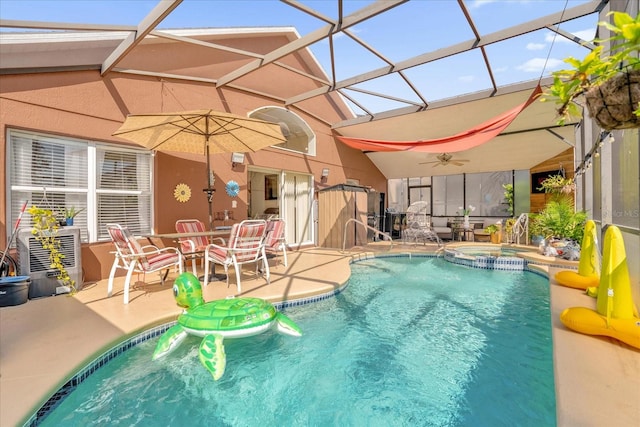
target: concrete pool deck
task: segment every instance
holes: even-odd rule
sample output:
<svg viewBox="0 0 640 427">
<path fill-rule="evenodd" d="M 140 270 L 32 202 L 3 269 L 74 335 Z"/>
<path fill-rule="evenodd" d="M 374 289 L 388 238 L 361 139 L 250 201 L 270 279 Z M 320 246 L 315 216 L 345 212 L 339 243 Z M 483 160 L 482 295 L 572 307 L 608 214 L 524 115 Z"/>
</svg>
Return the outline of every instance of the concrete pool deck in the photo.
<svg viewBox="0 0 640 427">
<path fill-rule="evenodd" d="M 123 278 L 116 278 L 113 297 L 106 298 L 106 280 L 85 285 L 74 297 L 60 296 L 32 300 L 18 306 L 0 308 L 0 426 L 21 425 L 82 366 L 127 337 L 155 325 L 174 320 L 181 310 L 175 305 L 171 289 L 173 273 L 163 286 L 154 274 L 147 277 L 150 284 L 132 287 L 129 305 L 123 305 L 122 294 Z M 595 307 L 595 300 L 574 289 L 560 287 L 550 279 L 557 413 L 558 426 L 636 426 L 640 424 L 640 351 L 610 339 L 582 335 L 568 330 L 559 322 L 559 313 L 568 306 Z M 334 291 L 346 282 L 350 274 L 349 262 L 370 252 L 385 251 L 385 245 L 370 245 L 365 248 L 357 248 L 347 253 L 326 249 L 312 248 L 289 252 L 289 267 L 272 262 L 270 286 L 247 270 L 243 272 L 243 295 L 260 297 L 272 301 L 294 300 Z M 223 282 L 212 282 L 203 292 L 206 301 L 236 294 L 235 279 L 232 272 L 229 287 Z M 406 246 L 394 244 L 393 252 L 424 251 L 433 252 L 438 248 L 431 246 Z M 543 267 L 552 277 L 559 267 Z"/>
</svg>

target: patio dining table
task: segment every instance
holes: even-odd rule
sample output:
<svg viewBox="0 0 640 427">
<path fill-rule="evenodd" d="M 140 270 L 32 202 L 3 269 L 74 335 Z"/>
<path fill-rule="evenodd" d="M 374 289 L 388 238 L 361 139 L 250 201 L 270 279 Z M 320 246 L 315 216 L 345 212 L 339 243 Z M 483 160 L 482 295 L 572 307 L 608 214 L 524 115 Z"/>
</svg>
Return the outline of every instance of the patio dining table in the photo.
<svg viewBox="0 0 640 427">
<path fill-rule="evenodd" d="M 142 234 L 141 237 L 146 238 L 150 244 L 153 244 L 153 239 L 171 239 L 176 242 L 179 242 L 179 238 L 200 237 L 204 236 L 208 238 L 210 242 L 215 239 L 223 239 L 229 237 L 231 226 L 221 229 L 210 231 L 179 233 L 178 232 L 172 233 Z M 215 263 L 209 280 L 226 280 L 226 275 L 216 275 L 215 270 Z M 183 256 L 193 256 L 204 251 L 186 253 L 182 251 L 182 245 L 178 244 L 177 248 Z"/>
<path fill-rule="evenodd" d="M 462 241 L 474 241 L 474 234 L 473 232 L 474 228 L 472 223 L 469 227 L 465 227 L 463 221 L 461 220 L 454 219 L 448 224 L 452 230 L 452 240 L 455 241 L 457 240 Z"/>
<path fill-rule="evenodd" d="M 155 238 L 162 239 L 176 239 L 188 237 L 198 237 L 202 236 L 211 237 L 225 237 L 230 235 L 230 229 L 222 229 L 224 230 L 219 230 L 199 232 L 177 233 L 179 232 L 171 233 L 145 234 L 141 236 L 150 240 Z"/>
</svg>

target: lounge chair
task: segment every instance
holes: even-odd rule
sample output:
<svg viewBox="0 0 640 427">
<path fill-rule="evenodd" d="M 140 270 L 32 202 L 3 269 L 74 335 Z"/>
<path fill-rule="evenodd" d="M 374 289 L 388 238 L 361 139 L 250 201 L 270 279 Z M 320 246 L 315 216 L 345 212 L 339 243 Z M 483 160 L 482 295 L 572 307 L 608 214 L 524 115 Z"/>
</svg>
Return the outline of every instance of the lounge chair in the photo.
<svg viewBox="0 0 640 427">
<path fill-rule="evenodd" d="M 412 242 L 416 245 L 419 239 L 424 243 L 429 242 L 438 244 L 438 246 L 442 245 L 442 241 L 435 231 L 431 228 L 430 217 L 427 213 L 428 211 L 428 204 L 422 200 L 411 204 L 407 209 L 405 218 L 406 220 L 406 226 L 402 233 L 403 243 Z"/>
</svg>

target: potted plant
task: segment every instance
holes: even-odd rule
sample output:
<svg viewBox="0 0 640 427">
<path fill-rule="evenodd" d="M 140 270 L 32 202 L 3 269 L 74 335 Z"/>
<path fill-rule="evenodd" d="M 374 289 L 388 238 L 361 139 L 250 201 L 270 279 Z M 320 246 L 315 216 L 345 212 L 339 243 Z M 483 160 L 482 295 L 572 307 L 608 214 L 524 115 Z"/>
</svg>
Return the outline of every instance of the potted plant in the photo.
<svg viewBox="0 0 640 427">
<path fill-rule="evenodd" d="M 463 226 L 466 231 L 470 228 L 469 217 L 470 213 L 474 211 L 475 211 L 476 207 L 472 205 L 469 205 L 469 207 L 465 208 L 461 206 L 459 207 L 459 211 L 463 216 L 463 221 L 464 219 Z"/>
<path fill-rule="evenodd" d="M 553 72 L 554 82 L 543 94 L 542 101 L 552 100 L 559 105 L 558 111 L 559 117 L 558 124 L 563 124 L 571 117 L 581 117 L 583 112 L 575 100 L 583 94 L 589 114 L 603 129 L 611 130 L 640 127 L 640 60 L 638 56 L 640 49 L 640 14 L 634 19 L 629 14 L 615 11 L 608 14 L 613 16 L 613 23 L 599 22 L 615 35 L 607 40 L 594 40 L 598 43 L 610 41 L 613 48 L 608 53 L 603 52 L 603 45 L 598 46 L 581 60 L 570 57 L 564 60 L 574 68 Z"/>
<path fill-rule="evenodd" d="M 530 216 L 530 233 L 534 242 L 533 236 L 542 236 L 540 243 L 546 245 L 550 239 L 565 240 L 572 240 L 580 244 L 583 236 L 584 227 L 587 217 L 586 213 L 582 211 L 575 212 L 574 202 L 572 194 L 574 190 L 575 186 L 573 179 L 558 174 L 549 177 L 542 182 L 539 188 L 552 197 L 546 204 L 542 211 L 536 214 Z"/>
<path fill-rule="evenodd" d="M 575 241 L 580 245 L 582 240 L 587 214 L 582 211 L 575 212 L 572 200 L 568 198 L 558 198 L 548 202 L 543 210 L 534 217 L 531 229 L 540 234 L 546 239 L 554 238 L 557 239 L 567 239 Z"/>
<path fill-rule="evenodd" d="M 490 237 L 491 243 L 497 244 L 501 243 L 500 232 L 500 226 L 497 224 L 490 224 L 485 228 L 485 232 L 489 233 Z"/>
<path fill-rule="evenodd" d="M 68 226 L 73 226 L 74 222 L 74 219 L 84 208 L 77 209 L 77 208 L 73 206 L 71 207 L 62 209 L 62 213 L 64 216 L 64 223 Z"/>
<path fill-rule="evenodd" d="M 529 213 L 529 234 L 530 240 L 532 245 L 536 246 L 540 246 L 544 240 L 543 229 L 537 221 L 538 213 Z"/>
<path fill-rule="evenodd" d="M 61 243 L 58 235 L 59 225 L 59 221 L 55 213 L 50 209 L 41 208 L 37 206 L 31 206 L 28 211 L 31 216 L 33 224 L 32 233 L 37 241 L 39 242 L 44 250 L 48 251 L 49 255 L 50 268 L 58 271 L 57 278 L 63 286 L 68 287 L 71 294 L 75 294 L 76 290 L 76 283 L 69 275 L 65 267 L 63 262 L 65 255 L 61 253 Z"/>
<path fill-rule="evenodd" d="M 560 197 L 569 197 L 575 188 L 575 184 L 573 178 L 565 178 L 562 174 L 557 174 L 548 177 L 541 182 L 538 189 L 543 191 L 548 194 L 550 194 L 553 199 Z"/>
</svg>

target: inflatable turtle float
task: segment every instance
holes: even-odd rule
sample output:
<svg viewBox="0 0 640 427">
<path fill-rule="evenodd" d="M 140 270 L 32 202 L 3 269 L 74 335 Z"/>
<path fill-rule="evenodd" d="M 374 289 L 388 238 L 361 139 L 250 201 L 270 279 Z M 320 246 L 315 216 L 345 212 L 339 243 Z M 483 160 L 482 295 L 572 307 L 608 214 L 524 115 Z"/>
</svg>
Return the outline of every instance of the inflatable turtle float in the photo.
<svg viewBox="0 0 640 427">
<path fill-rule="evenodd" d="M 167 355 L 180 345 L 187 335 L 203 336 L 199 349 L 199 358 L 204 367 L 210 372 L 215 380 L 221 378 L 225 371 L 226 359 L 223 342 L 224 338 L 238 338 L 260 334 L 275 326 L 279 332 L 294 336 L 301 336 L 301 330 L 292 320 L 275 309 L 271 303 L 262 299 L 246 297 L 217 300 L 205 303 L 203 298 L 201 285 L 197 277 L 191 273 L 186 272 L 178 276 L 174 282 L 173 291 L 177 304 L 186 310 L 177 318 L 177 324 L 168 329 L 160 338 L 152 358 L 154 360 Z"/>
</svg>

